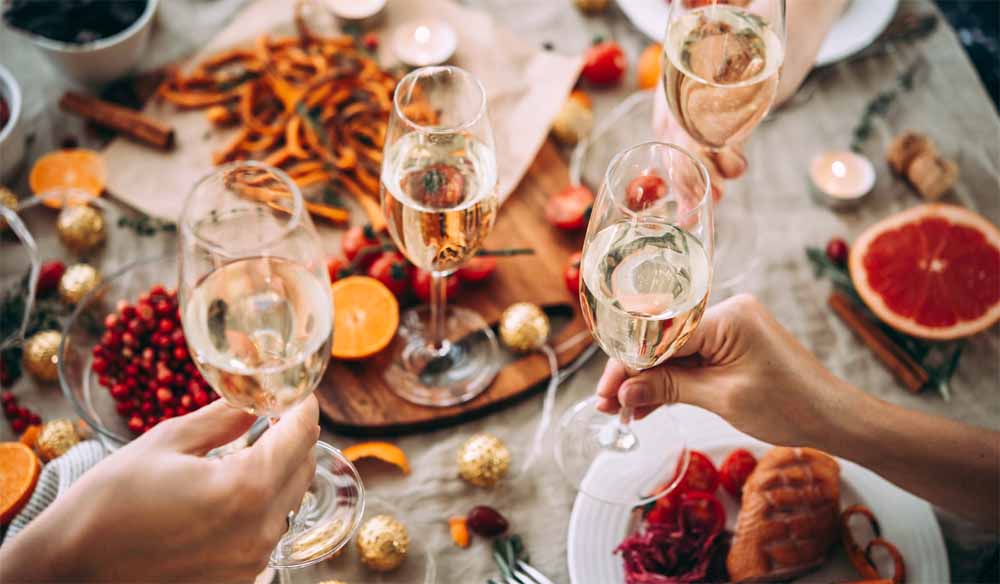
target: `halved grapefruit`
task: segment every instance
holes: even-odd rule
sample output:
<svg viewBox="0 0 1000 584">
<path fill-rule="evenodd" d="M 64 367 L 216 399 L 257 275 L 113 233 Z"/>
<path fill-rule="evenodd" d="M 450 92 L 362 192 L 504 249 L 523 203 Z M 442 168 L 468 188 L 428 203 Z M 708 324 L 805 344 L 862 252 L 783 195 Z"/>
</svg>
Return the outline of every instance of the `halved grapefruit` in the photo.
<svg viewBox="0 0 1000 584">
<path fill-rule="evenodd" d="M 932 340 L 949 340 L 968 336 L 989 328 L 1000 319 L 1000 231 L 985 218 L 965 208 L 942 204 L 925 204 L 890 216 L 869 227 L 855 242 L 850 253 L 849 268 L 856 290 L 869 308 L 882 320 L 903 333 Z"/>
</svg>

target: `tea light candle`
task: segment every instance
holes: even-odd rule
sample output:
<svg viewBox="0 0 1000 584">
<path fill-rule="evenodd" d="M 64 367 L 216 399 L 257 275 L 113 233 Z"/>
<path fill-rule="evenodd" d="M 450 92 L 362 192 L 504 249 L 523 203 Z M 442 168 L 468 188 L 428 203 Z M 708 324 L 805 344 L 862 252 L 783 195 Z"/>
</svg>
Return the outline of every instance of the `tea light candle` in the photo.
<svg viewBox="0 0 1000 584">
<path fill-rule="evenodd" d="M 441 64 L 448 60 L 453 54 L 457 47 L 457 36 L 454 29 L 445 21 L 439 20 L 418 19 L 401 25 L 395 30 L 393 38 L 393 49 L 397 57 L 405 64 L 416 67 Z"/>
<path fill-rule="evenodd" d="M 387 0 L 325 0 L 326 5 L 335 16 L 347 20 L 363 20 L 378 14 L 385 6 Z"/>
<path fill-rule="evenodd" d="M 837 204 L 855 202 L 871 191 L 875 183 L 875 169 L 870 160 L 865 157 L 850 151 L 831 151 L 819 155 L 812 160 L 810 167 L 810 177 L 814 187 L 826 202 Z"/>
</svg>

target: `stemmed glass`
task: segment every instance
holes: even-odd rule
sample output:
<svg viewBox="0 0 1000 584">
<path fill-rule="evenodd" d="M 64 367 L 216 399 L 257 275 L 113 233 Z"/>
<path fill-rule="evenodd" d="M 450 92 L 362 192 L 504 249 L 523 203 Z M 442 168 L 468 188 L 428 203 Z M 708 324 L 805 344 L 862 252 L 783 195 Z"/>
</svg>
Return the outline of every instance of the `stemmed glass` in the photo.
<svg viewBox="0 0 1000 584">
<path fill-rule="evenodd" d="M 712 277 L 713 237 L 713 208 L 709 176 L 703 164 L 691 154 L 671 144 L 650 141 L 622 151 L 611 161 L 591 214 L 581 260 L 580 299 L 584 318 L 593 336 L 606 353 L 623 364 L 630 375 L 661 364 L 683 346 L 700 321 L 708 299 Z M 572 407 L 562 418 L 556 445 L 556 460 L 567 480 L 588 496 L 612 504 L 639 505 L 669 493 L 686 468 L 688 457 L 683 430 L 667 411 L 656 412 L 652 425 L 644 420 L 633 424 L 630 408 L 622 408 L 616 417 L 596 411 L 594 397 Z"/>
<path fill-rule="evenodd" d="M 484 391 L 499 371 L 499 351 L 495 335 L 486 323 L 475 311 L 446 305 L 446 278 L 478 252 L 492 229 L 498 208 L 497 171 L 493 135 L 487 112 L 486 93 L 481 83 L 466 70 L 450 66 L 418 68 L 398 82 L 387 131 L 381 177 L 381 202 L 392 239 L 413 265 L 432 274 L 430 304 L 405 311 L 385 369 L 388 385 L 407 400 L 424 405 L 446 406 L 464 402 Z"/>
<path fill-rule="evenodd" d="M 743 7 L 720 0 L 695 5 L 685 2 L 671 2 L 663 46 L 662 85 L 673 120 L 688 136 L 708 150 L 709 156 L 719 159 L 720 150 L 745 140 L 765 116 L 774 102 L 785 53 L 786 39 L 785 0 L 755 0 Z M 718 220 L 719 232 L 715 267 L 717 284 L 727 287 L 737 283 L 756 262 L 756 230 L 745 195 L 740 206 L 733 200 L 720 207 Z M 666 113 L 658 112 L 656 118 L 662 118 Z M 662 99 L 657 101 L 657 107 L 663 107 Z"/>
<path fill-rule="evenodd" d="M 296 184 L 281 171 L 256 162 L 239 162 L 221 166 L 197 183 L 185 201 L 179 225 L 179 295 L 182 325 L 194 362 L 213 389 L 235 407 L 273 420 L 308 396 L 317 386 L 329 362 L 333 330 L 333 300 L 318 237 Z M 322 442 L 315 443 L 316 473 L 299 509 L 290 515 L 289 529 L 270 557 L 272 568 L 301 568 L 324 559 L 347 543 L 360 522 L 364 507 L 364 488 L 356 469 L 338 450 Z"/>
</svg>

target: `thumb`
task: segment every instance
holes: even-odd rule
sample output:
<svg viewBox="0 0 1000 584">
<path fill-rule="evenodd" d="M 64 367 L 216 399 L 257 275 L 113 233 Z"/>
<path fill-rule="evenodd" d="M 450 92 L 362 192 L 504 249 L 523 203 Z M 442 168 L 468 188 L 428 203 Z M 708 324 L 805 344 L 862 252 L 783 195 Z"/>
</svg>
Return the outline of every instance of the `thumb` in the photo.
<svg viewBox="0 0 1000 584">
<path fill-rule="evenodd" d="M 157 426 L 159 439 L 170 448 L 179 452 L 201 456 L 214 448 L 229 443 L 243 435 L 258 418 L 232 406 L 220 399 L 194 412 L 177 418 L 173 418 Z"/>
</svg>

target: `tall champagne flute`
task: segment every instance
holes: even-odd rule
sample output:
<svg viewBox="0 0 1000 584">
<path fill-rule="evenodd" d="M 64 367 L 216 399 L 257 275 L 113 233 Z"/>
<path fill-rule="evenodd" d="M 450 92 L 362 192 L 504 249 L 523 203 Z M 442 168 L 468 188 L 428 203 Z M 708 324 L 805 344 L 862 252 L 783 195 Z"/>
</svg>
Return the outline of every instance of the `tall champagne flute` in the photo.
<svg viewBox="0 0 1000 584">
<path fill-rule="evenodd" d="M 394 243 L 415 266 L 432 274 L 430 305 L 405 311 L 385 369 L 389 386 L 406 399 L 423 405 L 444 406 L 465 402 L 482 392 L 496 376 L 499 366 L 499 352 L 495 334 L 475 311 L 446 305 L 446 278 L 477 253 L 493 227 L 498 207 L 495 150 L 483 85 L 468 72 L 453 66 L 416 68 L 398 83 L 387 131 L 381 177 L 381 203 Z"/>
<path fill-rule="evenodd" d="M 714 234 L 710 180 L 704 165 L 689 153 L 669 143 L 649 142 L 627 149 L 612 159 L 591 214 L 581 260 L 580 299 L 585 320 L 596 341 L 609 356 L 624 364 L 630 375 L 663 363 L 682 347 L 700 322 L 711 289 Z M 642 422 L 632 425 L 632 412 L 625 407 L 614 417 L 596 411 L 593 397 L 571 408 L 563 417 L 556 446 L 556 459 L 566 478 L 583 493 L 607 503 L 637 505 L 662 496 L 677 486 L 675 478 L 686 468 L 687 456 L 683 431 L 667 412 L 658 412 L 652 425 Z"/>
<path fill-rule="evenodd" d="M 180 306 L 183 329 L 194 362 L 213 389 L 235 407 L 273 420 L 314 391 L 329 362 L 333 330 L 333 301 L 319 240 L 296 184 L 281 171 L 256 162 L 237 162 L 220 167 L 197 183 L 186 199 L 179 226 Z M 289 530 L 272 553 L 269 565 L 278 568 L 294 568 L 315 564 L 347 544 L 363 516 L 364 488 L 355 467 L 336 449 L 319 441 L 314 448 L 318 469 L 299 509 L 290 511 Z"/>
</svg>

